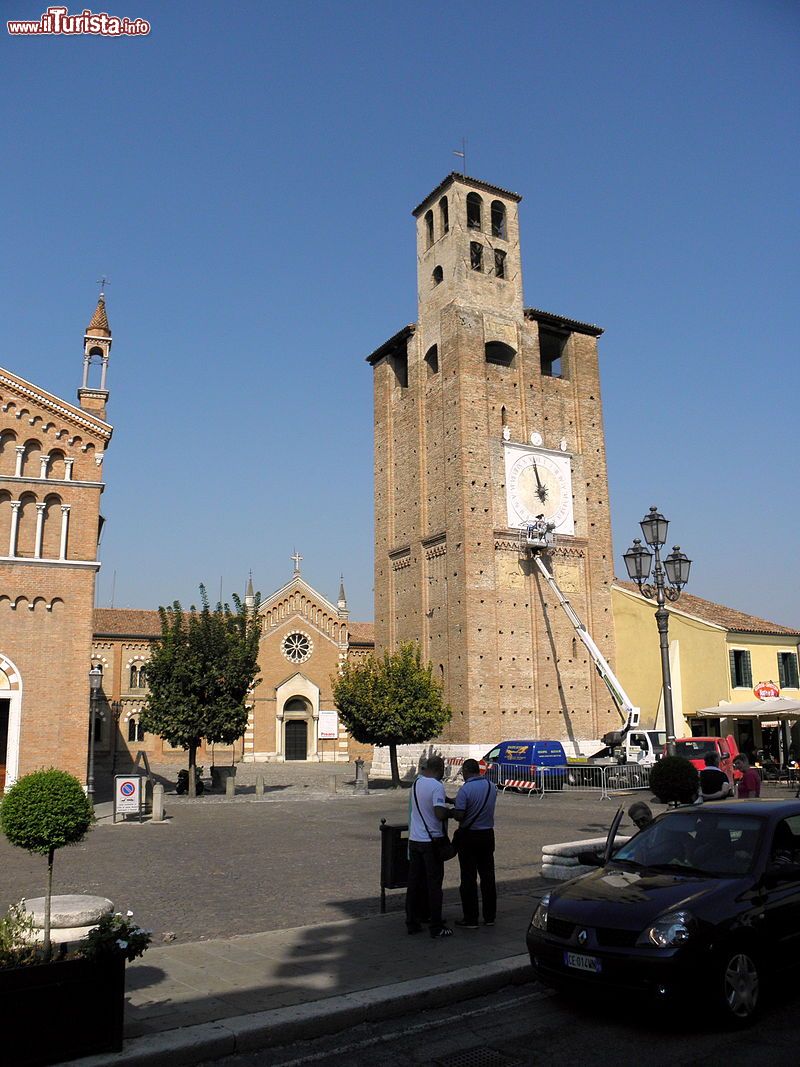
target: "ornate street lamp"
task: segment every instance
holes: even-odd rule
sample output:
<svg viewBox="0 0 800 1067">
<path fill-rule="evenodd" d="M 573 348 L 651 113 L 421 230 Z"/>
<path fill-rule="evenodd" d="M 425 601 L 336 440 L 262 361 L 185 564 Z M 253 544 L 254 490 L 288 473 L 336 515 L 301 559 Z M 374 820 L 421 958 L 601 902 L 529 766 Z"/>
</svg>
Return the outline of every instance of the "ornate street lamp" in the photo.
<svg viewBox="0 0 800 1067">
<path fill-rule="evenodd" d="M 117 737 L 119 729 L 119 723 L 123 706 L 121 700 L 115 700 L 110 703 L 112 715 L 112 763 L 111 768 L 112 778 L 115 773 L 117 760 Z"/>
<path fill-rule="evenodd" d="M 665 606 L 666 601 L 675 602 L 688 581 L 691 561 L 676 545 L 662 563 L 661 550 L 666 543 L 669 523 L 656 507 L 652 507 L 640 524 L 647 545 L 654 549 L 652 553 L 637 538 L 623 556 L 630 579 L 636 583 L 642 595 L 657 602 L 656 619 L 659 635 L 661 659 L 663 695 L 668 754 L 674 754 L 675 736 L 669 655 L 668 624 L 669 614 Z M 648 582 L 654 560 L 655 564 L 652 582 Z"/>
<path fill-rule="evenodd" d="M 94 797 L 94 754 L 96 721 L 99 693 L 102 684 L 103 676 L 102 668 L 98 665 L 94 665 L 89 672 L 90 698 L 89 759 L 87 781 L 87 793 L 92 802 Z"/>
</svg>

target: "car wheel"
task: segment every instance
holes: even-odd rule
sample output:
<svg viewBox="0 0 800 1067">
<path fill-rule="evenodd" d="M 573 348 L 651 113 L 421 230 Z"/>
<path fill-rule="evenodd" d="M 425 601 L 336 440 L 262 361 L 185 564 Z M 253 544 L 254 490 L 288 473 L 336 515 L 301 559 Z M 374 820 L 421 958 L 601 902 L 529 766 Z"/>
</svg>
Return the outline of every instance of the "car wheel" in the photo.
<svg viewBox="0 0 800 1067">
<path fill-rule="evenodd" d="M 760 1006 L 760 969 L 757 959 L 749 947 L 739 946 L 728 950 L 722 957 L 722 964 L 719 972 L 720 990 L 720 1007 L 727 1020 L 737 1025 L 747 1025 L 755 1019 Z"/>
</svg>

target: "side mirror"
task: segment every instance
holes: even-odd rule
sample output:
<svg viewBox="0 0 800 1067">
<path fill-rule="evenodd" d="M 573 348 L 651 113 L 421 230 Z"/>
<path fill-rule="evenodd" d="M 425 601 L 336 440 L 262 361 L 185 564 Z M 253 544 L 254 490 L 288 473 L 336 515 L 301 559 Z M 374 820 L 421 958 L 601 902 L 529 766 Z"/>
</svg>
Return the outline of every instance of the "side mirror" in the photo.
<svg viewBox="0 0 800 1067">
<path fill-rule="evenodd" d="M 577 858 L 580 865 L 600 867 L 603 866 L 603 861 L 601 856 L 597 852 L 586 851 L 578 853 Z"/>
</svg>

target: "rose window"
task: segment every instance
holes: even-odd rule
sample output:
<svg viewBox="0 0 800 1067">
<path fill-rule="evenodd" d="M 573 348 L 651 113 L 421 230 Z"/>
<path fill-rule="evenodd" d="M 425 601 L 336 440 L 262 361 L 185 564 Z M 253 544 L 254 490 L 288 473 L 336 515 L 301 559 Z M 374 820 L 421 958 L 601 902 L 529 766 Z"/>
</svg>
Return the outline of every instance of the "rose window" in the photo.
<svg viewBox="0 0 800 1067">
<path fill-rule="evenodd" d="M 305 634 L 301 632 L 294 632 L 287 635 L 282 642 L 282 652 L 287 659 L 294 663 L 300 663 L 308 659 L 311 654 L 313 646 L 311 639 Z"/>
</svg>

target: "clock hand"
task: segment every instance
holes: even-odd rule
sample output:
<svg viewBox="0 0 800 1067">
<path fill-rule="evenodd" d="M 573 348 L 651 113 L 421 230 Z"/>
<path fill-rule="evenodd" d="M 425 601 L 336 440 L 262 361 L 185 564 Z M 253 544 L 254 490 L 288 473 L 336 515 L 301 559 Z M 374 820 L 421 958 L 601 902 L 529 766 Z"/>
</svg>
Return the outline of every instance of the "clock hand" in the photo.
<svg viewBox="0 0 800 1067">
<path fill-rule="evenodd" d="M 542 483 L 538 471 L 538 467 L 535 458 L 533 460 L 533 467 L 537 484 L 537 494 L 541 501 L 544 502 L 547 495 L 547 488 Z"/>
</svg>

